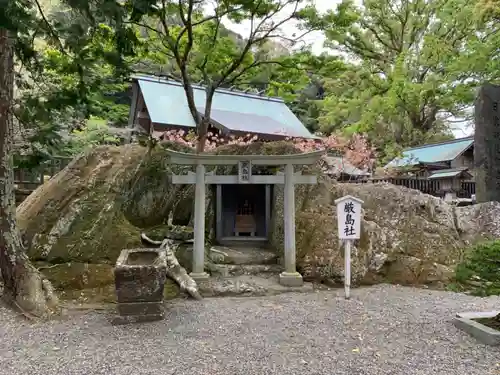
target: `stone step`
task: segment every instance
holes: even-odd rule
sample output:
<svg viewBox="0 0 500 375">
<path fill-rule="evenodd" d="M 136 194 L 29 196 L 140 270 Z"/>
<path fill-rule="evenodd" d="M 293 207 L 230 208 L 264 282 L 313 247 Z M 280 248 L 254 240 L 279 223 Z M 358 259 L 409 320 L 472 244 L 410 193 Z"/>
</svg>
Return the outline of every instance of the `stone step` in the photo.
<svg viewBox="0 0 500 375">
<path fill-rule="evenodd" d="M 274 275 L 261 276 L 244 275 L 226 278 L 218 277 L 211 277 L 209 280 L 198 283 L 201 294 L 205 297 L 240 296 L 261 296 L 274 295 L 292 292 L 296 293 L 303 292 L 314 292 L 315 288 L 313 284 L 305 282 L 302 286 L 292 287 L 283 286 L 279 284 L 278 276 Z"/>
<path fill-rule="evenodd" d="M 264 249 L 268 248 L 269 244 L 268 240 L 264 238 L 254 237 L 247 237 L 245 240 L 227 239 L 220 240 L 219 245 L 226 247 L 250 247 Z"/>
<path fill-rule="evenodd" d="M 236 247 L 214 246 L 209 249 L 208 256 L 213 263 L 221 264 L 244 265 L 262 265 L 277 264 L 279 256 L 276 252 L 269 250 L 253 247 Z"/>
<path fill-rule="evenodd" d="M 283 270 L 281 266 L 276 264 L 251 264 L 247 265 L 225 264 L 211 264 L 207 266 L 212 276 L 229 277 L 235 276 L 250 275 L 260 275 L 273 274 L 277 275 Z"/>
</svg>

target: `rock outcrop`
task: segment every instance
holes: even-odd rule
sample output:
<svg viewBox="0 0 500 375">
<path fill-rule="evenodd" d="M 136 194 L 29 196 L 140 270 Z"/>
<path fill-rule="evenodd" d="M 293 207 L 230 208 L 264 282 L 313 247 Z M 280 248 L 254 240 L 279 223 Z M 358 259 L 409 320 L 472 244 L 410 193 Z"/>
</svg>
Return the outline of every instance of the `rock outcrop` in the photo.
<svg viewBox="0 0 500 375">
<path fill-rule="evenodd" d="M 36 190 L 17 207 L 18 223 L 28 248 L 29 255 L 57 287 L 82 289 L 101 287 L 113 281 L 112 268 L 122 249 L 144 246 L 141 242 L 141 232 L 145 232 L 153 238 L 162 240 L 164 234 L 170 237 L 173 231 L 189 223 L 193 208 L 194 186 L 172 185 L 170 177 L 171 173 L 186 174 L 192 167 L 170 165 L 165 148 L 187 152 L 191 150 L 178 144 L 170 143 L 158 146 L 151 150 L 140 145 L 112 146 L 97 147 L 77 157 L 63 170 Z M 300 152 L 287 142 L 277 142 L 273 144 L 252 144 L 244 146 L 230 146 L 217 149 L 218 153 L 235 154 L 273 153 L 278 154 Z M 176 251 L 179 262 L 189 271 L 191 266 L 192 250 L 190 246 L 183 246 Z M 207 204 L 207 229 L 213 228 L 213 205 Z M 192 232 L 175 233 L 174 239 L 187 239 L 192 237 Z M 234 173 L 230 167 L 218 167 L 216 173 Z M 165 224 L 170 216 L 173 220 L 174 227 Z M 211 192 L 209 188 L 207 202 L 211 200 Z"/>
<path fill-rule="evenodd" d="M 500 223 L 494 219 L 500 217 L 500 203 L 491 203 L 462 207 L 451 206 L 440 199 L 413 190 L 389 184 L 340 184 L 325 179 L 320 185 L 301 187 L 297 189 L 297 253 L 299 269 L 307 279 L 341 282 L 343 278 L 343 248 L 337 237 L 337 225 L 335 199 L 348 194 L 364 200 L 361 239 L 356 242 L 353 254 L 353 282 L 358 283 L 373 283 L 386 281 L 408 284 L 429 284 L 446 282 L 452 275 L 454 265 L 463 258 L 464 251 L 469 245 L 488 238 L 500 238 Z M 277 205 L 274 232 L 274 244 L 279 250 L 283 246 L 282 209 L 282 192 L 277 190 Z"/>
<path fill-rule="evenodd" d="M 146 228 L 162 225 L 170 213 L 184 220 L 190 217 L 192 206 L 191 187 L 170 184 L 169 174 L 173 172 L 163 148 L 158 147 L 150 152 L 144 147 L 137 145 L 128 145 L 120 147 L 98 147 L 76 158 L 62 171 L 31 194 L 17 209 L 18 224 L 29 247 L 29 255 L 33 260 L 54 263 L 76 262 L 85 263 L 114 263 L 122 249 L 141 246 L 140 239 L 141 228 Z"/>
<path fill-rule="evenodd" d="M 150 150 L 137 144 L 118 147 L 98 147 L 76 158 L 70 165 L 28 197 L 18 208 L 18 222 L 29 248 L 30 257 L 41 264 L 52 279 L 62 278 L 57 285 L 85 288 L 91 285 L 100 286 L 112 281 L 111 268 L 122 249 L 141 247 L 141 232 L 161 234 L 167 218 L 172 215 L 174 224 L 186 225 L 191 219 L 194 193 L 192 186 L 172 185 L 169 178 L 170 173 L 186 174 L 189 167 L 171 166 L 163 146 Z M 343 277 L 343 249 L 337 237 L 335 199 L 348 194 L 364 199 L 364 215 L 361 238 L 355 245 L 353 256 L 353 282 L 358 283 L 396 282 L 401 283 L 443 283 L 449 279 L 454 265 L 461 259 L 467 246 L 487 238 L 500 238 L 500 204 L 492 203 L 463 207 L 454 207 L 437 198 L 412 190 L 388 184 L 339 184 L 321 176 L 318 185 L 299 185 L 296 190 L 297 254 L 299 269 L 308 280 L 341 282 Z M 224 147 L 217 151 L 222 154 L 281 154 L 299 152 L 291 144 L 283 142 Z M 283 188 L 277 185 L 274 189 L 274 201 L 271 234 L 272 245 L 280 253 L 283 248 Z M 184 255 L 177 253 L 180 263 L 189 270 L 191 254 L 187 248 Z M 214 227 L 212 205 L 207 205 L 207 231 Z M 218 167 L 216 173 L 235 173 L 231 167 Z M 183 236 L 191 237 L 192 233 L 185 232 Z M 320 170 L 312 167 L 312 173 Z"/>
</svg>

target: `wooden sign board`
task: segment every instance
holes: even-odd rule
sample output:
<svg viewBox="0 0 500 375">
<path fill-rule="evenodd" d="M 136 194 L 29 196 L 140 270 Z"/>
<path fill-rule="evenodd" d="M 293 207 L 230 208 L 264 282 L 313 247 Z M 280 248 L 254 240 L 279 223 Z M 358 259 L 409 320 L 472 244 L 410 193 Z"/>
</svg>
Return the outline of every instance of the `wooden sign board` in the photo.
<svg viewBox="0 0 500 375">
<path fill-rule="evenodd" d="M 252 171 L 252 165 L 250 161 L 239 161 L 238 164 L 238 182 L 241 183 L 250 183 Z"/>
<path fill-rule="evenodd" d="M 363 201 L 357 198 L 348 195 L 334 201 L 337 207 L 338 232 L 339 238 L 343 240 L 355 240 L 360 238 L 361 232 L 361 210 Z"/>
</svg>

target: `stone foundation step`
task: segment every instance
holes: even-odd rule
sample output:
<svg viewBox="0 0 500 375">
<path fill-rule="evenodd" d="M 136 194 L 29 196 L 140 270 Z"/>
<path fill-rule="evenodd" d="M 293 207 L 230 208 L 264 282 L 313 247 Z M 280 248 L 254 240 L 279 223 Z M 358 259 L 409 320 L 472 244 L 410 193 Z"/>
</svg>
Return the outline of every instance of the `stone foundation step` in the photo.
<svg viewBox="0 0 500 375">
<path fill-rule="evenodd" d="M 262 265 L 277 264 L 279 257 L 277 253 L 270 250 L 254 247 L 247 246 L 243 247 L 212 246 L 208 253 L 208 258 L 214 263 L 220 264 L 245 265 Z"/>
<path fill-rule="evenodd" d="M 290 287 L 284 286 L 279 284 L 279 279 L 277 275 L 259 276 L 244 275 L 227 278 L 211 277 L 209 280 L 197 283 L 203 297 L 241 296 L 266 296 L 292 292 L 296 293 L 309 292 L 314 292 L 315 288 L 312 283 L 304 282 L 303 286 Z"/>
<path fill-rule="evenodd" d="M 257 237 L 247 237 L 243 240 L 239 239 L 240 240 L 232 239 L 226 239 L 220 240 L 218 245 L 226 247 L 250 247 L 263 249 L 267 249 L 269 245 L 268 239 L 264 239 Z"/>
<path fill-rule="evenodd" d="M 283 271 L 282 266 L 275 264 L 209 264 L 207 266 L 208 270 L 212 276 L 228 277 L 246 275 L 261 275 L 272 274 L 277 275 Z"/>
</svg>

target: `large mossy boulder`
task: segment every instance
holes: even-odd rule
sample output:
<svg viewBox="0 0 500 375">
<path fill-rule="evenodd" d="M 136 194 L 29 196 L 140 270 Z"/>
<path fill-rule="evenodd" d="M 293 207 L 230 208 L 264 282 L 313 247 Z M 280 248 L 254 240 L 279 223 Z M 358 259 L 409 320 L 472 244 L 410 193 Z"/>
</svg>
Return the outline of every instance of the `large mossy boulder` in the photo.
<svg viewBox="0 0 500 375">
<path fill-rule="evenodd" d="M 85 284 L 93 264 L 114 264 L 122 249 L 140 247 L 140 233 L 144 232 L 158 240 L 174 228 L 166 225 L 167 217 L 172 216 L 175 224 L 185 225 L 192 216 L 194 192 L 193 186 L 171 185 L 170 173 L 185 174 L 192 167 L 172 166 L 164 147 L 189 152 L 174 143 L 149 149 L 138 145 L 114 147 L 98 147 L 78 157 L 62 171 L 30 195 L 17 209 L 18 221 L 28 245 L 31 258 L 45 264 L 64 263 L 52 272 L 54 280 L 64 275 L 61 285 L 74 285 L 69 280 L 73 271 L 84 281 L 75 284 Z M 302 169 L 304 173 L 318 174 L 320 182 L 316 185 L 297 185 L 296 190 L 297 264 L 307 280 L 343 281 L 343 250 L 337 236 L 337 226 L 334 200 L 348 193 L 365 201 L 362 238 L 355 243 L 353 255 L 353 278 L 355 283 L 372 283 L 386 281 L 404 283 L 439 283 L 447 281 L 452 274 L 454 265 L 463 258 L 465 248 L 484 239 L 500 238 L 500 204 L 492 203 L 463 207 L 454 207 L 437 198 L 412 190 L 388 184 L 340 184 L 321 176 L 319 165 Z M 291 154 L 299 152 L 292 144 L 284 142 L 224 146 L 217 149 L 217 154 Z M 271 241 L 277 251 L 283 252 L 283 186 L 276 185 L 274 189 L 271 230 Z M 206 224 L 208 241 L 210 239 L 214 216 L 213 189 L 208 189 Z M 188 244 L 178 251 L 179 260 L 189 271 L 192 255 L 192 246 Z M 101 284 L 107 280 L 109 273 L 106 268 L 97 268 L 91 284 Z M 235 166 L 217 166 L 208 169 L 218 174 L 236 174 Z M 263 167 L 261 173 L 277 173 L 279 167 Z M 192 233 L 182 232 L 183 240 L 190 240 Z"/>
<path fill-rule="evenodd" d="M 355 243 L 352 257 L 353 263 L 352 277 L 355 283 L 394 282 L 408 284 L 440 284 L 452 278 L 454 266 L 464 257 L 464 249 L 469 245 L 488 238 L 500 238 L 500 223 L 494 219 L 500 217 L 500 203 L 491 203 L 462 207 L 455 207 L 438 198 L 410 189 L 389 184 L 338 184 L 324 177 L 319 184 L 314 186 L 301 186 L 296 188 L 297 257 L 299 269 L 307 279 L 342 282 L 344 269 L 343 248 L 338 238 L 335 200 L 345 195 L 355 196 L 363 200 L 364 215 L 361 239 Z M 275 192 L 275 211 L 273 237 L 274 246 L 283 249 L 283 191 L 279 187 Z"/>
<path fill-rule="evenodd" d="M 170 164 L 166 148 L 189 153 L 193 150 L 175 143 L 166 143 L 151 149 L 138 145 L 96 147 L 77 157 L 63 170 L 31 194 L 17 209 L 18 224 L 28 245 L 28 251 L 31 258 L 43 265 L 42 269 L 57 286 L 63 288 L 88 288 L 100 283 L 112 282 L 107 268 L 99 267 L 100 263 L 113 266 L 122 249 L 141 247 L 141 231 L 154 240 L 160 240 L 165 236 L 179 240 L 184 241 L 191 239 L 194 233 L 186 225 L 191 220 L 194 201 L 194 186 L 172 185 L 170 177 L 171 173 L 184 174 L 193 170 L 191 166 L 177 166 Z M 216 149 L 218 154 L 278 154 L 299 152 L 290 143 L 284 142 L 269 143 L 254 143 L 247 145 L 230 145 Z M 210 240 L 214 217 L 213 190 L 207 189 L 206 239 Z M 176 252 L 180 262 L 189 272 L 192 262 L 192 244 L 183 244 Z M 216 166 L 208 169 L 221 174 L 236 173 L 233 166 Z M 169 217 L 173 219 L 174 226 L 166 225 Z"/>
<path fill-rule="evenodd" d="M 119 147 L 104 146 L 95 148 L 79 156 L 57 175 L 34 191 L 17 209 L 18 224 L 29 246 L 29 255 L 33 260 L 55 263 L 77 262 L 82 263 L 114 263 L 122 249 L 140 246 L 140 233 L 143 228 L 153 227 L 163 224 L 171 212 L 178 217 L 190 217 L 193 204 L 191 186 L 171 185 L 169 176 L 172 172 L 185 173 L 180 166 L 172 167 L 169 163 L 164 147 L 157 147 L 151 150 L 138 145 L 128 145 Z"/>
</svg>

